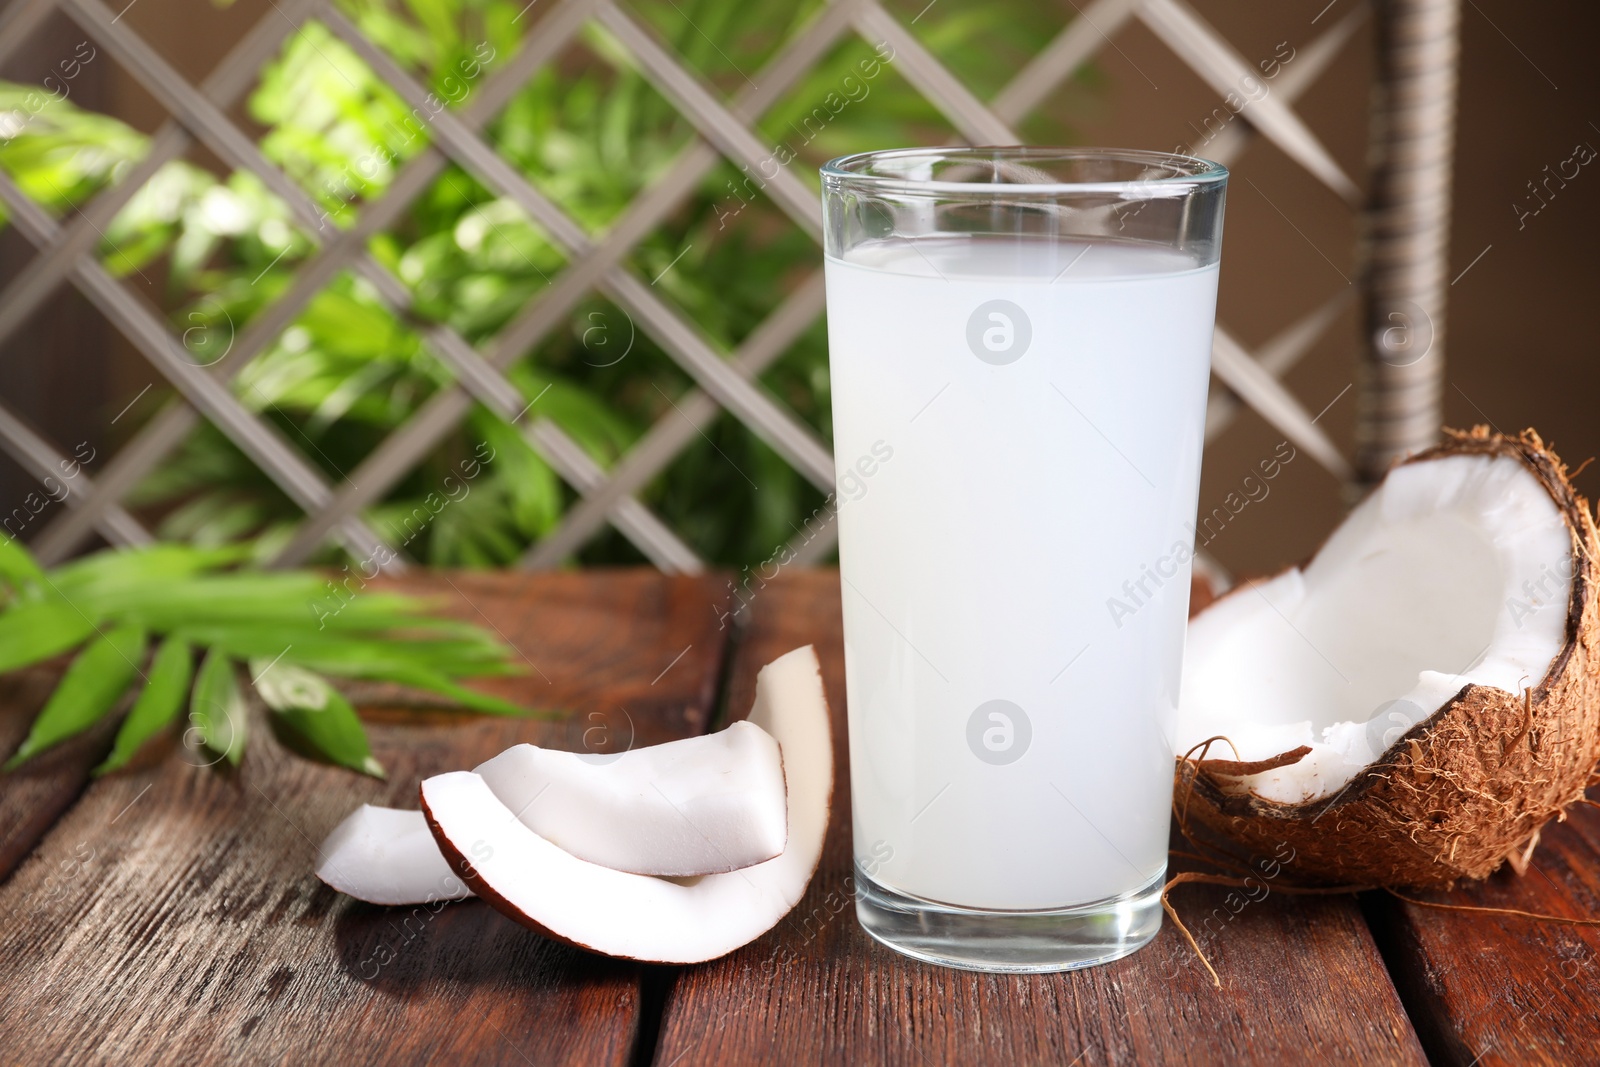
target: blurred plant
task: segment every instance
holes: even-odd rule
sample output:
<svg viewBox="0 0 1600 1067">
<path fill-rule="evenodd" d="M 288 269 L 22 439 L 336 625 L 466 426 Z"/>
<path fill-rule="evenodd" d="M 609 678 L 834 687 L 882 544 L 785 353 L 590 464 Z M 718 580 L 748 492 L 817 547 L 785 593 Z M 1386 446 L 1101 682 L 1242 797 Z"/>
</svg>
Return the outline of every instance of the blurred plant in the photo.
<svg viewBox="0 0 1600 1067">
<path fill-rule="evenodd" d="M 100 255 L 113 272 L 164 275 L 168 313 L 201 363 L 220 357 L 255 314 L 282 295 L 316 247 L 387 190 L 401 166 L 426 147 L 428 131 L 383 81 L 326 28 L 313 21 L 289 38 L 246 102 L 265 156 L 304 188 L 325 213 L 322 233 L 297 227 L 286 207 L 251 174 L 216 175 L 184 161 L 166 165 L 107 228 Z M 240 400 L 280 428 L 336 481 L 454 378 L 429 352 L 419 331 L 440 321 L 483 344 L 559 275 L 566 258 L 519 208 L 452 164 L 368 250 L 412 289 L 407 316 L 394 315 L 363 280 L 341 273 L 233 383 Z M 574 46 L 517 90 L 483 134 L 499 153 L 591 233 L 602 233 L 696 136 L 693 129 L 639 74 L 620 45 L 592 23 Z M 734 349 L 818 260 L 816 246 L 763 200 L 730 213 L 741 170 L 722 162 L 633 253 L 630 264 L 725 351 Z M 613 464 L 692 382 L 621 310 L 594 296 L 509 371 L 534 415 L 552 419 L 603 467 Z M 558 523 L 574 494 L 511 426 L 480 407 L 367 516 L 381 529 L 416 510 L 480 442 L 495 454 L 467 498 L 437 514 L 406 550 L 433 565 L 507 565 Z M 705 558 L 726 564 L 757 562 L 790 537 L 822 496 L 734 418 L 723 415 L 641 496 Z M 132 502 L 160 516 L 159 535 L 208 547 L 249 539 L 258 559 L 273 555 L 302 513 L 217 430 L 204 425 L 140 487 Z M 456 107 L 465 103 L 518 47 L 528 9 L 518 0 L 339 0 L 364 33 Z M 36 199 L 59 213 L 115 181 L 147 150 L 148 139 L 123 124 L 59 101 L 33 117 L 17 136 L 0 143 L 0 164 Z M 821 0 L 794 0 L 779 9 L 731 0 L 638 0 L 632 7 L 704 79 L 732 94 L 821 7 Z M 1060 15 L 1022 0 L 946 0 L 915 24 L 923 43 L 983 94 L 992 94 L 1059 24 Z M 808 142 L 791 168 L 809 182 L 815 163 L 850 150 L 948 139 L 948 125 L 888 64 L 867 95 Z M 831 433 L 825 336 L 819 322 L 761 380 L 824 437 Z M 757 126 L 776 145 L 872 51 L 854 37 L 838 44 Z M 636 561 L 633 548 L 609 532 L 579 555 L 584 562 Z M 1034 140 L 1063 140 L 1066 128 L 1044 119 L 1028 130 Z M 24 89 L 0 84 L 0 118 Z"/>
<path fill-rule="evenodd" d="M 246 744 L 246 703 L 237 678 L 238 664 L 248 664 L 252 685 L 271 712 L 275 725 L 301 746 L 336 764 L 382 778 L 358 716 L 324 675 L 384 681 L 433 692 L 463 707 L 489 714 L 526 715 L 518 706 L 459 685 L 458 678 L 515 673 L 508 648 L 476 626 L 425 615 L 425 600 L 371 591 L 339 602 L 338 611 L 314 610 L 328 600 L 327 580 L 313 573 L 223 570 L 245 555 L 238 547 L 208 550 L 176 545 L 95 553 L 46 573 L 19 543 L 0 534 L 0 674 L 80 649 L 16 753 L 4 764 L 7 771 L 109 716 L 137 679 L 144 683 L 97 775 L 124 766 L 148 740 L 172 726 L 187 705 L 195 746 L 237 766 Z"/>
</svg>

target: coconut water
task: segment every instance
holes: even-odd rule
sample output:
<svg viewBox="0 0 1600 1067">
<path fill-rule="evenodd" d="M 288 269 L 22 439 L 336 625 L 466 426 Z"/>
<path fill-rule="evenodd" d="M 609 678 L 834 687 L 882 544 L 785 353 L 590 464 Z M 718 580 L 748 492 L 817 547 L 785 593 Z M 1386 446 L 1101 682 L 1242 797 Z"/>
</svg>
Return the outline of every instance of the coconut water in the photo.
<svg viewBox="0 0 1600 1067">
<path fill-rule="evenodd" d="M 878 882 L 907 895 L 964 907 L 1003 910 L 1059 909 L 1124 894 L 1160 876 L 1165 867 L 1173 764 L 1172 738 L 1184 638 L 1217 272 L 1170 248 L 1125 243 L 940 236 L 866 244 L 826 263 L 855 849 Z"/>
</svg>

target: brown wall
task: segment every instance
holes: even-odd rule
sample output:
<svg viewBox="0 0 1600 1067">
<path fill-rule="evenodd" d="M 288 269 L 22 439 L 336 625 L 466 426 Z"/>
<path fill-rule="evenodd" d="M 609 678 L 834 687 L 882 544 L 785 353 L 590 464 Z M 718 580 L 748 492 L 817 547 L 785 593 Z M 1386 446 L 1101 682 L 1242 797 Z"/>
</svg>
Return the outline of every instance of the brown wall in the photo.
<svg viewBox="0 0 1600 1067">
<path fill-rule="evenodd" d="M 1462 5 L 1462 53 L 1450 278 L 1458 277 L 1486 247 L 1490 250 L 1450 288 L 1444 407 L 1447 425 L 1491 424 L 1508 433 L 1533 425 L 1574 465 L 1600 452 L 1600 425 L 1591 414 L 1600 372 L 1595 333 L 1600 260 L 1591 246 L 1600 235 L 1600 168 L 1587 168 L 1520 229 L 1512 204 L 1528 197 L 1526 183 L 1569 156 L 1580 141 L 1599 147 L 1600 71 L 1593 54 L 1600 17 L 1593 5 L 1564 0 L 1533 5 L 1501 0 L 1471 0 Z M 1258 142 L 1237 161 L 1230 189 L 1219 320 L 1247 345 L 1262 343 L 1354 279 L 1355 220 L 1345 205 L 1270 144 Z M 1110 87 L 1104 113 L 1080 125 L 1085 140 L 1165 147 L 1196 140 L 1193 126 L 1214 107 L 1216 96 L 1180 67 L 1153 34 L 1136 25 L 1101 55 Z M 1249 505 L 1209 548 L 1226 567 L 1243 573 L 1270 570 L 1308 555 L 1337 520 L 1343 507 L 1334 479 L 1303 455 L 1277 478 L 1267 499 Z M 1350 175 L 1364 180 L 1371 38 L 1365 27 L 1296 108 Z M 1283 40 L 1298 49 L 1357 6 L 1349 0 L 1265 4 L 1240 0 L 1195 0 L 1195 5 L 1249 60 L 1268 58 Z M 1352 365 L 1360 340 L 1355 303 L 1330 333 L 1286 378 L 1291 389 L 1315 413 L 1353 380 Z M 1247 414 L 1207 450 L 1201 510 L 1215 506 L 1280 439 L 1261 419 Z M 1348 455 L 1353 451 L 1354 403 L 1348 393 L 1320 421 Z M 1577 481 L 1590 498 L 1600 492 L 1600 470 L 1590 468 Z"/>
<path fill-rule="evenodd" d="M 1600 263 L 1590 246 L 1600 234 L 1600 174 L 1585 170 L 1520 229 L 1512 204 L 1527 195 L 1526 183 L 1569 155 L 1580 140 L 1600 144 L 1600 74 L 1592 55 L 1599 17 L 1592 6 L 1568 0 L 1532 5 L 1502 0 L 1473 0 L 1463 5 L 1463 52 L 1451 277 L 1489 249 L 1450 291 L 1445 410 L 1450 425 L 1489 422 L 1506 431 L 1535 425 L 1574 463 L 1600 452 L 1600 429 L 1588 413 L 1597 377 L 1592 304 Z M 1354 276 L 1355 220 L 1350 208 L 1266 142 L 1257 142 L 1233 167 L 1219 320 L 1248 345 L 1259 344 L 1331 295 L 1348 288 Z M 1163 148 L 1193 143 L 1218 98 L 1142 26 L 1132 25 L 1101 52 L 1102 85 L 1066 87 L 1048 104 L 1071 118 L 1082 142 Z M 83 316 L 69 296 L 53 327 L 44 319 L 0 354 L 0 390 L 12 401 L 17 382 L 26 379 L 29 411 L 68 450 L 79 436 L 105 435 L 105 421 L 152 376 L 127 346 L 116 347 L 102 395 L 82 392 L 84 342 L 69 325 Z M 1209 549 L 1234 571 L 1260 572 L 1306 556 L 1337 520 L 1344 506 L 1334 479 L 1302 454 L 1272 483 L 1271 496 L 1246 508 Z M 265 0 L 240 0 L 226 9 L 200 0 L 139 0 L 125 20 L 193 81 L 269 6 Z M 1370 36 L 1364 28 L 1349 43 L 1335 65 L 1295 106 L 1349 174 L 1362 181 L 1366 143 Z M 1252 62 L 1304 46 L 1357 6 L 1353 0 L 1250 3 L 1243 0 L 1192 0 L 1197 8 Z M 1315 412 L 1350 384 L 1359 339 L 1354 301 L 1339 323 L 1287 378 L 1290 388 Z M 1209 511 L 1277 444 L 1280 436 L 1248 412 L 1208 450 L 1201 503 Z M 150 131 L 163 113 L 130 79 L 107 66 L 108 96 L 119 115 Z M 1347 453 L 1351 450 L 1355 405 L 1348 393 L 1320 421 Z M 14 236 L 0 244 L 0 269 L 8 279 L 22 262 Z M 21 483 L 0 459 L 0 488 L 9 500 Z M 1578 479 L 1590 496 L 1600 493 L 1600 468 Z M 919 2 L 893 7 L 907 20 L 925 5 Z M 25 73 L 20 59 L 3 73 L 13 78 Z M 1063 22 L 1074 8 L 1062 0 Z"/>
</svg>

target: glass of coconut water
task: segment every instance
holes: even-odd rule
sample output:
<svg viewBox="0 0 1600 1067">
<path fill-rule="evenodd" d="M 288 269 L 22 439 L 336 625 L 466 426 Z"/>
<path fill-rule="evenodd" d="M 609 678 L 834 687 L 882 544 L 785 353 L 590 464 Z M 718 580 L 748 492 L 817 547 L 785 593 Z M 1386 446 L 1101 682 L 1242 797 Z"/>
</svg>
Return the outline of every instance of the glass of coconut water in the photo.
<svg viewBox="0 0 1600 1067">
<path fill-rule="evenodd" d="M 841 158 L 823 168 L 826 268 L 858 910 L 868 933 L 905 954 L 946 965 L 996 971 L 1044 971 L 1092 965 L 1133 952 L 1159 930 L 1174 764 L 1172 733 L 1180 684 L 1227 170 L 1206 160 L 1151 152 L 1036 148 L 951 148 L 875 152 Z"/>
</svg>

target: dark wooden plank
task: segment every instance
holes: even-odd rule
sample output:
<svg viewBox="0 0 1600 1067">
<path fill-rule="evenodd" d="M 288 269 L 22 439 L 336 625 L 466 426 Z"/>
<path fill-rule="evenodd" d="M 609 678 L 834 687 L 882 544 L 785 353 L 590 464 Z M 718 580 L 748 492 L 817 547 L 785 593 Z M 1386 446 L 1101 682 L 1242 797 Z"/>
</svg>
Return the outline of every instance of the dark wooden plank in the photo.
<svg viewBox="0 0 1600 1067">
<path fill-rule="evenodd" d="M 103 759 L 115 734 L 115 723 L 107 722 L 29 761 L 16 771 L 0 776 L 0 884 L 12 872 L 83 790 L 91 769 Z M 63 673 L 63 664 L 28 668 L 0 678 L 0 759 L 8 758 L 19 746 Z"/>
<path fill-rule="evenodd" d="M 1302 1063 L 1314 1057 L 1335 1062 L 1422 1063 L 1422 1053 L 1354 899 L 1293 898 L 1272 892 L 1202 938 L 1225 986 L 1218 992 L 1169 924 L 1152 944 L 1126 960 L 1070 974 L 1020 977 L 971 974 L 916 963 L 874 943 L 860 929 L 853 915 L 841 630 L 837 573 L 824 571 L 782 578 L 764 588 L 751 606 L 752 624 L 739 643 L 730 683 L 729 708 L 740 715 L 748 708 L 757 667 L 805 642 L 817 645 L 834 714 L 837 781 L 831 833 L 821 868 L 800 908 L 775 931 L 725 960 L 682 971 L 668 989 L 656 1063 L 800 1063 Z M 1181 890 L 1180 907 L 1196 927 L 1213 911 L 1228 917 L 1224 890 Z"/>
<path fill-rule="evenodd" d="M 1418 907 L 1376 893 L 1369 901 L 1369 913 L 1396 982 L 1431 1059 L 1437 1064 L 1591 1064 L 1600 1058 L 1600 929 L 1539 923 L 1519 918 Z M 1480 885 L 1461 887 L 1448 894 L 1421 894 L 1421 899 L 1593 920 L 1600 917 L 1600 814 L 1592 808 L 1575 808 L 1566 823 L 1547 826 L 1525 876 L 1504 869 Z"/>
<path fill-rule="evenodd" d="M 539 576 L 443 576 L 408 582 L 406 588 L 447 593 L 450 613 L 498 628 L 535 666 L 526 676 L 484 685 L 521 701 L 573 709 L 568 724 L 402 712 L 373 716 L 373 748 L 391 775 L 384 784 L 298 759 L 258 735 L 236 775 L 192 766 L 174 749 L 152 766 L 94 782 L 0 891 L 0 1006 L 7 1062 L 111 1061 L 373 1062 L 624 1063 L 640 1027 L 640 969 L 535 937 L 477 901 L 413 909 L 380 909 L 340 897 L 313 877 L 315 845 L 341 817 L 362 801 L 415 807 L 419 777 L 472 764 L 522 739 L 560 744 L 601 726 L 615 744 L 649 744 L 701 731 L 712 711 L 725 645 L 712 611 L 721 580 L 661 577 L 648 571 Z"/>
</svg>

